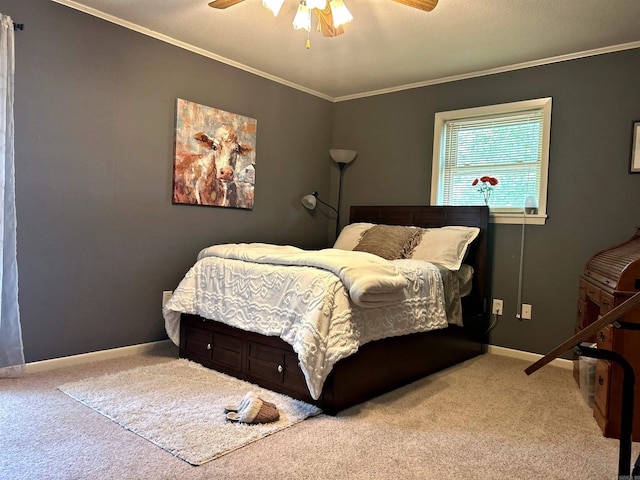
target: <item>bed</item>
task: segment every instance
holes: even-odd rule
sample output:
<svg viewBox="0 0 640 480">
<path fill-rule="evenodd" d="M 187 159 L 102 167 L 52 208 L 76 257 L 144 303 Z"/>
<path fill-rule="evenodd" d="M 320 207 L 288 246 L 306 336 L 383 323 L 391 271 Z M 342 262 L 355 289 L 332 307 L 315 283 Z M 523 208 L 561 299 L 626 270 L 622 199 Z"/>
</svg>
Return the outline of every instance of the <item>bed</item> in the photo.
<svg viewBox="0 0 640 480">
<path fill-rule="evenodd" d="M 343 230 L 335 248 L 323 252 L 332 254 L 329 266 L 322 265 L 321 279 L 305 285 L 305 271 L 316 268 L 313 252 L 305 252 L 304 264 L 288 264 L 286 275 L 265 275 L 266 285 L 243 281 L 243 274 L 231 274 L 227 264 L 250 268 L 245 275 L 261 275 L 262 269 L 273 268 L 271 258 L 261 264 L 265 246 L 256 243 L 257 251 L 246 263 L 245 250 L 216 245 L 200 252 L 198 262 L 213 262 L 214 270 L 190 270 L 163 310 L 169 336 L 179 347 L 180 356 L 275 391 L 315 404 L 332 414 L 483 353 L 486 343 L 488 291 L 487 246 L 488 211 L 487 207 L 399 206 L 351 206 L 349 225 Z M 337 277 L 353 267 L 333 269 L 333 265 L 356 257 L 355 267 L 376 257 L 375 267 L 366 266 L 366 271 L 376 267 L 389 276 L 391 286 L 397 280 L 387 268 L 388 262 L 370 253 L 362 233 L 357 248 L 364 252 L 345 252 L 352 247 L 343 245 L 348 232 L 372 232 L 371 225 L 381 229 L 399 226 L 400 233 L 409 235 L 407 226 L 420 227 L 428 232 L 467 227 L 476 232 L 465 246 L 463 265 L 441 266 L 409 259 L 393 262 L 393 274 L 401 273 L 407 280 L 416 278 L 421 289 L 426 285 L 432 300 L 424 300 L 422 291 L 411 283 L 402 292 L 417 290 L 416 298 L 408 297 L 399 302 L 388 296 L 387 284 L 378 280 L 380 271 L 375 270 L 375 288 L 382 288 L 384 295 L 370 296 L 356 279 Z M 311 321 L 285 334 L 279 323 L 294 324 L 301 315 L 291 305 L 290 284 L 305 292 L 322 289 L 325 300 L 322 307 L 316 306 Z M 445 271 L 451 271 L 449 278 L 462 285 L 463 295 L 451 303 L 437 292 L 450 281 L 432 282 L 436 270 L 441 279 Z M 235 296 L 228 304 L 211 288 L 193 286 L 219 281 L 212 277 L 220 277 L 233 284 Z M 264 295 L 277 295 L 266 314 L 254 300 L 257 288 Z M 337 324 L 339 334 L 317 340 L 316 333 Z M 295 247 L 273 247 L 284 249 L 285 257 L 299 261 Z M 253 314 L 263 322 L 255 327 L 239 320 Z M 196 306 L 195 296 L 217 306 L 210 310 Z M 414 314 L 404 312 L 400 303 L 419 307 Z M 379 328 L 393 327 L 392 336 L 385 336 Z M 250 299 L 244 308 L 237 305 L 244 296 Z M 474 272 L 463 281 L 457 277 L 468 271 Z M 287 277 L 300 269 L 300 277 Z M 311 293 L 307 303 L 316 301 Z M 300 350 L 303 343 L 309 352 Z"/>
</svg>

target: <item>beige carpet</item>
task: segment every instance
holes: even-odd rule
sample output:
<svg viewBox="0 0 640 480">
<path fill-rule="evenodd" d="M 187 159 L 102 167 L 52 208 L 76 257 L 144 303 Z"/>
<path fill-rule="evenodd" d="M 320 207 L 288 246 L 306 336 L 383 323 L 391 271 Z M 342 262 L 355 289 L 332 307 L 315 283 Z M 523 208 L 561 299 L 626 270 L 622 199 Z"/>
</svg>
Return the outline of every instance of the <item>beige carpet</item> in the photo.
<svg viewBox="0 0 640 480">
<path fill-rule="evenodd" d="M 321 413 L 317 407 L 265 389 L 209 369 L 185 359 L 178 359 L 170 362 L 142 367 L 62 385 L 59 390 L 192 465 L 201 465 L 248 444 L 291 426 L 309 417 Z M 277 422 L 250 425 L 227 421 L 224 411 L 225 406 L 236 405 L 248 391 L 254 392 L 263 399 L 272 402 L 278 407 L 280 417 Z"/>
<path fill-rule="evenodd" d="M 56 390 L 61 384 L 175 360 L 177 353 L 175 347 L 166 351 L 109 360 L 33 374 L 17 379 L 0 380 L 0 478 L 10 480 L 214 480 L 339 480 L 574 480 L 613 480 L 617 477 L 618 440 L 603 438 L 569 371 L 548 365 L 528 378 L 523 372 L 529 362 L 490 354 L 479 357 L 353 408 L 333 417 L 320 414 L 195 468 Z M 640 449 L 634 442 L 634 460 Z"/>
</svg>

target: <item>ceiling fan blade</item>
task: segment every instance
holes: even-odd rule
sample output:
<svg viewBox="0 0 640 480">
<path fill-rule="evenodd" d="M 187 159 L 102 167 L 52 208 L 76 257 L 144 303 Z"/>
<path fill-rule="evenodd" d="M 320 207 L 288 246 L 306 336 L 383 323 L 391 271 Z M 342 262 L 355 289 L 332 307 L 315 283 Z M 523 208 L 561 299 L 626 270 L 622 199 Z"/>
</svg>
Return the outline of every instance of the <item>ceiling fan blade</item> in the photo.
<svg viewBox="0 0 640 480">
<path fill-rule="evenodd" d="M 318 30 L 322 32 L 323 36 L 328 37 L 334 37 L 340 35 L 344 33 L 344 28 L 340 26 L 336 28 L 333 24 L 333 16 L 328 1 L 324 9 L 314 9 L 318 16 L 319 20 L 318 26 Z"/>
<path fill-rule="evenodd" d="M 245 0 L 213 0 L 215 1 L 211 1 L 208 5 L 213 8 L 221 9 L 225 9 L 236 4 L 241 2 Z"/>
<path fill-rule="evenodd" d="M 393 0 L 402 4 L 429 12 L 433 10 L 436 6 L 439 0 Z"/>
</svg>

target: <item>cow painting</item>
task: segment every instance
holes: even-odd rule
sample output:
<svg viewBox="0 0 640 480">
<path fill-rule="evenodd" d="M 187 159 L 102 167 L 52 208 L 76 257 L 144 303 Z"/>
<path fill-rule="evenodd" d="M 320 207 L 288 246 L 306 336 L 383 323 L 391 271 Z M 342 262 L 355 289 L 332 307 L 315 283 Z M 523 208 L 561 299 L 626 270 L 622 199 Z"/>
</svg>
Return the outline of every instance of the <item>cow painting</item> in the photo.
<svg viewBox="0 0 640 480">
<path fill-rule="evenodd" d="M 177 102 L 173 197 L 173 203 L 202 205 L 252 209 L 254 201 L 255 167 L 255 148 L 257 129 L 257 120 L 180 99 Z"/>
</svg>

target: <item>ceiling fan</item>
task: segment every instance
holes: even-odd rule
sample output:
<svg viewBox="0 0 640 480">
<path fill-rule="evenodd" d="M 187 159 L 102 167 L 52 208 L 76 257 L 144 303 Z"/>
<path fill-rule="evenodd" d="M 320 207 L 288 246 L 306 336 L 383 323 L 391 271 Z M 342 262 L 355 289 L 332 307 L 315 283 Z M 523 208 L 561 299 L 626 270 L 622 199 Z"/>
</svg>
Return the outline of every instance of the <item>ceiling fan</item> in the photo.
<svg viewBox="0 0 640 480">
<path fill-rule="evenodd" d="M 318 28 L 324 36 L 329 37 L 336 36 L 345 32 L 341 25 L 334 26 L 333 13 L 330 7 L 330 2 L 326 0 L 324 9 L 318 8 L 313 9 L 317 14 L 319 19 Z M 438 0 L 393 0 L 393 1 L 428 12 L 432 10 L 436 7 Z M 225 9 L 245 0 L 213 0 L 207 5 L 217 9 Z M 311 2 L 300 2 L 301 4 L 312 3 Z M 277 15 L 278 11 L 274 11 L 274 15 Z M 281 5 L 283 2 L 277 2 Z M 262 2 L 264 4 L 269 2 Z M 307 49 L 309 47 L 307 42 Z"/>
</svg>

